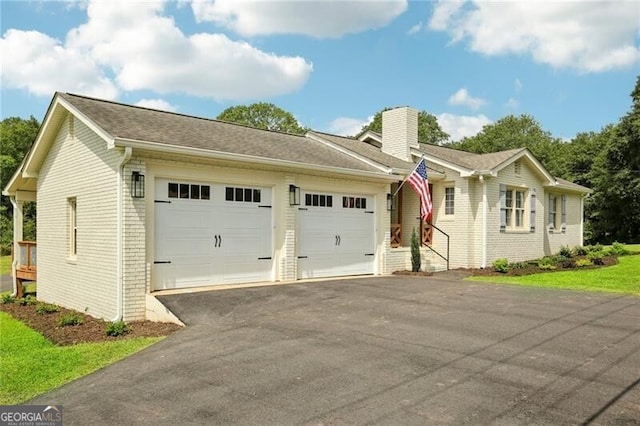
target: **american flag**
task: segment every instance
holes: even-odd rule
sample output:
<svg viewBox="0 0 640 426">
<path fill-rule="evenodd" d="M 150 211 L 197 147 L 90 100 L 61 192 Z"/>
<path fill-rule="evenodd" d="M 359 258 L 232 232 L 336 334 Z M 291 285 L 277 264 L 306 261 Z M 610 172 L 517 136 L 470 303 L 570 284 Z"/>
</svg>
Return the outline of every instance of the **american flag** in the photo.
<svg viewBox="0 0 640 426">
<path fill-rule="evenodd" d="M 408 182 L 416 192 L 420 200 L 420 216 L 423 221 L 427 222 L 431 215 L 433 207 L 428 182 L 426 165 L 423 157 L 414 170 L 409 176 L 407 180 Z"/>
</svg>

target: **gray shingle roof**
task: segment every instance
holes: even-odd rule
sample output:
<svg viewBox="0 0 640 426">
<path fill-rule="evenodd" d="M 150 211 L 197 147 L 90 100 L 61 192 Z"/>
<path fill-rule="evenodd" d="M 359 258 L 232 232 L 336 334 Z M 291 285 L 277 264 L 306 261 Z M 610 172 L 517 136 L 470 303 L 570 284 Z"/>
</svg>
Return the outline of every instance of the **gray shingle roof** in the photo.
<svg viewBox="0 0 640 426">
<path fill-rule="evenodd" d="M 568 189 L 574 190 L 580 192 L 594 192 L 590 188 L 580 185 L 564 179 L 558 178 L 556 178 L 557 181 L 559 185 Z"/>
<path fill-rule="evenodd" d="M 314 134 L 332 143 L 347 149 L 357 154 L 370 159 L 379 164 L 397 169 L 410 171 L 414 168 L 415 164 L 411 162 L 407 162 L 390 155 L 384 153 L 378 148 L 354 138 L 339 136 L 317 131 L 310 131 L 309 133 Z"/>
<path fill-rule="evenodd" d="M 132 139 L 154 144 L 163 144 L 236 154 L 248 155 L 267 159 L 282 160 L 306 164 L 380 173 L 380 170 L 360 160 L 344 154 L 322 143 L 306 137 L 270 131 L 209 119 L 133 106 L 65 93 L 57 94 L 71 104 L 97 125 L 114 138 Z"/>
</svg>

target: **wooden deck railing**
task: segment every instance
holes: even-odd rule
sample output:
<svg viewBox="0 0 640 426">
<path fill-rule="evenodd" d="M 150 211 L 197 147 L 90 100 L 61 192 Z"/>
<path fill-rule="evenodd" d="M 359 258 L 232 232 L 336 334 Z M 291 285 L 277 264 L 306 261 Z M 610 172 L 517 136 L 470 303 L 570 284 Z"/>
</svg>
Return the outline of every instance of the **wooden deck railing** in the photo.
<svg viewBox="0 0 640 426">
<path fill-rule="evenodd" d="M 402 245 L 402 229 L 401 224 L 391 224 L 391 241 L 390 243 L 391 247 L 395 248 L 403 246 Z"/>
<path fill-rule="evenodd" d="M 37 275 L 37 245 L 35 241 L 18 241 L 19 251 L 17 254 L 17 260 L 18 260 L 16 269 L 17 289 L 17 297 L 23 297 L 23 281 L 36 281 Z"/>
</svg>

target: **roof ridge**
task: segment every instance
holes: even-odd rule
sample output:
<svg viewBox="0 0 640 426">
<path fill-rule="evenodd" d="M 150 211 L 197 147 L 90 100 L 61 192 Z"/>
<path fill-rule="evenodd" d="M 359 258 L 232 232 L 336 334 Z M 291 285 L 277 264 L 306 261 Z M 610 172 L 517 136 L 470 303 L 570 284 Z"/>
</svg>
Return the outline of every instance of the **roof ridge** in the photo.
<svg viewBox="0 0 640 426">
<path fill-rule="evenodd" d="M 172 111 L 168 111 L 147 107 L 109 100 L 101 99 L 88 96 L 65 92 L 57 92 L 61 94 L 88 100 L 137 109 L 150 111 L 193 119 L 219 123 L 241 127 L 254 130 L 291 136 L 305 138 L 304 134 L 300 135 L 298 134 L 290 133 L 267 129 L 263 129 L 243 124 L 212 118 L 202 117 L 178 112 Z"/>
</svg>

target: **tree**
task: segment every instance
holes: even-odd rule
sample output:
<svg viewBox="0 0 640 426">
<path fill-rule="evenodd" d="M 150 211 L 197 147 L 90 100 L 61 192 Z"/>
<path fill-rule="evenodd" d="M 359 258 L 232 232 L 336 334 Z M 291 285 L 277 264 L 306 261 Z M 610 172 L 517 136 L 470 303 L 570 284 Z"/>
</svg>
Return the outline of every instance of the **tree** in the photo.
<svg viewBox="0 0 640 426">
<path fill-rule="evenodd" d="M 10 117 L 0 121 L 0 189 L 4 188 L 21 163 L 36 137 L 40 126 L 39 122 L 32 115 L 28 120 L 17 117 Z M 0 252 L 5 255 L 10 249 L 13 236 L 12 219 L 12 207 L 8 197 L 2 196 L 0 203 Z M 26 203 L 24 211 L 24 227 L 26 239 L 35 239 L 35 220 L 36 212 L 34 203 Z"/>
<path fill-rule="evenodd" d="M 600 147 L 601 151 L 593 161 L 593 170 L 590 175 L 594 191 L 590 205 L 590 219 L 593 232 L 593 239 L 598 242 L 609 243 L 615 241 L 630 243 L 640 241 L 640 81 L 640 76 L 638 76 L 635 87 L 631 94 L 632 100 L 632 107 L 630 112 L 621 118 L 617 126 L 607 134 L 608 143 Z"/>
<path fill-rule="evenodd" d="M 554 175 L 564 175 L 564 169 L 563 160 L 566 148 L 562 142 L 543 129 L 539 123 L 531 116 L 523 114 L 519 116 L 510 115 L 502 118 L 491 124 L 485 125 L 479 133 L 472 137 L 466 137 L 457 142 L 451 143 L 450 147 L 480 154 L 489 153 L 525 147 L 529 149 L 538 160 Z"/>
<path fill-rule="evenodd" d="M 292 114 L 270 103 L 259 102 L 247 106 L 241 105 L 230 107 L 226 109 L 215 118 L 218 120 L 225 121 L 262 129 L 294 134 L 304 134 L 307 130 L 300 125 Z"/>
<path fill-rule="evenodd" d="M 421 143 L 436 144 L 446 141 L 449 137 L 449 135 L 441 129 L 435 116 L 423 110 L 419 112 L 418 119 L 418 139 Z M 368 124 L 362 127 L 359 135 L 369 130 L 379 133 L 382 133 L 382 113 L 393 108 L 387 107 L 381 111 L 377 112 L 374 116 L 373 120 Z"/>
</svg>

